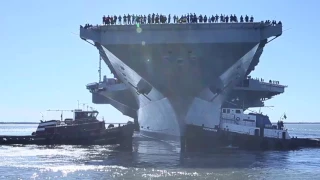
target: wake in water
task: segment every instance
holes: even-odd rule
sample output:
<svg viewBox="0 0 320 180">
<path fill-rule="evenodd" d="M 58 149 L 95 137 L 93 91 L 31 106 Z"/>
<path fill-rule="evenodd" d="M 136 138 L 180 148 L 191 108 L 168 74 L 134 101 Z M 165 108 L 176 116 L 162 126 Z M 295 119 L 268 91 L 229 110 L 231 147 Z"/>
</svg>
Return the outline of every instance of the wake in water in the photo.
<svg viewBox="0 0 320 180">
<path fill-rule="evenodd" d="M 271 152 L 244 152 L 231 149 L 221 152 L 217 152 L 209 154 L 197 153 L 180 154 L 175 145 L 153 140 L 135 135 L 133 150 L 132 152 L 126 152 L 118 151 L 116 146 L 21 146 L 0 146 L 0 175 L 1 179 L 27 179 L 31 178 L 36 179 L 56 178 L 77 179 L 112 179 L 116 178 L 125 179 L 176 179 L 180 178 L 195 179 L 294 179 L 300 177 L 297 179 L 313 179 L 319 174 L 320 158 L 314 156 L 320 150 L 312 149 L 306 149 L 297 151 L 281 152 L 269 151 Z"/>
</svg>

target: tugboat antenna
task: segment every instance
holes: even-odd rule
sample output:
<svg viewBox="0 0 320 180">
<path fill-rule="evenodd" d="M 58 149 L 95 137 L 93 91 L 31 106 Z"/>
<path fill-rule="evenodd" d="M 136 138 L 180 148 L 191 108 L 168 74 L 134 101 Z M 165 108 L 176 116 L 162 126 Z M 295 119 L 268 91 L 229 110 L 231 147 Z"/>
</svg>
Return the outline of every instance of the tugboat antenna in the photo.
<svg viewBox="0 0 320 180">
<path fill-rule="evenodd" d="M 44 116 L 42 112 L 39 113 L 42 115 L 42 122 L 44 120 Z"/>
<path fill-rule="evenodd" d="M 49 110 L 51 109 L 47 110 L 48 111 L 60 111 L 61 112 L 60 119 L 61 117 L 61 121 L 63 121 L 63 112 L 66 111 L 74 112 L 74 110 L 58 110 L 60 109 L 54 110 Z"/>
<path fill-rule="evenodd" d="M 85 105 L 89 104 L 87 103 L 81 103 L 83 107 L 83 110 L 85 110 Z"/>
<path fill-rule="evenodd" d="M 62 110 L 58 109 L 54 110 L 49 109 L 46 111 L 68 111 L 73 112 L 73 110 Z"/>
</svg>

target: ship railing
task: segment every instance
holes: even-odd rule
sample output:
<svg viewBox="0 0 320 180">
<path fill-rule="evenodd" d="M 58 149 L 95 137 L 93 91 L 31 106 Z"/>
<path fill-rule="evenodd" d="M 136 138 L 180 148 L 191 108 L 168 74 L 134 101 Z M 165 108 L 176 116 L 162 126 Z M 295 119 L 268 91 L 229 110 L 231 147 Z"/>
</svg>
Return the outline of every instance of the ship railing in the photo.
<svg viewBox="0 0 320 180">
<path fill-rule="evenodd" d="M 105 82 L 106 85 L 112 85 L 121 84 L 122 82 L 117 81 L 115 82 Z"/>
<path fill-rule="evenodd" d="M 283 24 L 277 24 L 273 25 L 269 23 L 267 23 L 263 21 L 259 22 L 227 22 L 229 23 L 223 22 L 213 22 L 215 23 L 203 22 L 192 23 L 184 22 L 179 22 L 173 23 L 175 22 L 167 23 L 149 23 L 151 24 L 145 23 L 137 23 L 137 22 L 129 24 L 126 24 L 122 22 L 121 24 L 117 23 L 118 24 L 101 24 L 93 25 L 89 27 L 80 26 L 82 27 L 80 28 L 89 29 L 99 29 L 100 27 L 115 26 L 137 26 L 138 24 L 141 25 L 155 25 L 172 24 L 230 24 L 228 25 L 235 24 L 259 24 L 265 26 L 280 26 Z"/>
<path fill-rule="evenodd" d="M 253 78 L 249 77 L 246 79 L 244 80 L 250 80 L 259 81 L 261 83 L 269 85 L 273 85 L 281 87 L 288 87 L 286 85 L 282 85 L 281 86 L 280 81 L 271 80 L 267 81 L 263 80 L 265 79 L 259 78 Z"/>
<path fill-rule="evenodd" d="M 180 24 L 187 25 L 211 25 L 216 26 L 214 25 L 222 26 L 220 25 L 227 26 L 231 26 L 237 24 L 242 24 L 246 26 L 247 27 L 251 25 L 252 25 L 252 27 L 262 26 L 263 27 L 268 27 L 273 25 L 263 22 L 250 22 L 232 23 L 219 22 L 217 23 L 209 23 L 199 22 L 197 23 L 161 23 L 155 24 L 157 23 L 151 24 L 142 24 L 140 25 L 149 26 L 157 26 L 176 25 Z M 110 27 L 131 26 L 138 26 L 137 23 L 135 24 L 119 24 L 107 25 L 103 24 L 86 27 L 80 26 L 81 28 L 79 29 L 85 30 L 100 31 L 104 29 L 106 28 L 104 27 Z M 277 24 L 273 26 L 277 26 L 278 26 L 282 24 Z"/>
<path fill-rule="evenodd" d="M 100 84 L 112 85 L 117 84 L 119 84 L 123 83 L 116 78 L 108 78 L 104 77 L 102 81 L 101 80 Z"/>
<path fill-rule="evenodd" d="M 225 119 L 234 120 L 235 119 L 235 115 L 227 113 L 222 113 L 222 118 Z"/>
<path fill-rule="evenodd" d="M 90 83 L 86 85 L 87 89 L 97 89 L 101 87 L 105 87 L 113 85 L 121 84 L 123 83 L 117 80 L 113 81 L 101 81 L 100 83 L 94 82 L 95 83 Z"/>
<path fill-rule="evenodd" d="M 86 85 L 89 89 L 90 88 L 92 87 L 93 88 L 98 86 L 99 84 L 95 82 L 94 83 L 90 83 Z"/>
<path fill-rule="evenodd" d="M 241 121 L 243 120 L 237 121 L 236 119 L 228 118 L 223 118 L 222 116 L 221 123 L 225 123 L 238 125 L 254 127 L 255 125 L 255 123 L 251 122 Z"/>
<path fill-rule="evenodd" d="M 106 88 L 109 87 L 116 85 L 123 84 L 120 82 L 115 82 L 117 83 L 110 82 L 112 83 L 108 82 L 101 82 L 99 86 L 100 87 Z"/>
</svg>

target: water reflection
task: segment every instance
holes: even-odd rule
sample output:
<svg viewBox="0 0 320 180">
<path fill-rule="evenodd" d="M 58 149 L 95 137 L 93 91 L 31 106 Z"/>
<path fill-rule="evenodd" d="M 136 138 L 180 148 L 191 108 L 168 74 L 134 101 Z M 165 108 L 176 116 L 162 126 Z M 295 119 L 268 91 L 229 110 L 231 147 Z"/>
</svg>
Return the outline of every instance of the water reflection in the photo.
<svg viewBox="0 0 320 180">
<path fill-rule="evenodd" d="M 307 172 L 313 176 L 319 173 L 320 158 L 313 156 L 320 151 L 312 149 L 307 149 L 296 151 L 286 151 L 248 152 L 229 149 L 208 153 L 180 153 L 177 145 L 153 140 L 135 135 L 133 151 L 121 151 L 115 146 L 6 146 L 0 146 L 0 172 L 3 178 L 11 178 L 13 173 L 15 178 L 20 178 L 24 179 L 30 176 L 38 175 L 41 180 L 50 177 L 67 177 L 67 179 L 111 179 L 115 178 L 144 179 L 150 179 L 154 177 L 161 177 L 165 179 L 192 178 L 190 179 L 282 179 L 293 179 L 298 176 L 301 179 L 307 179 L 312 176 L 303 174 Z"/>
<path fill-rule="evenodd" d="M 136 137 L 134 141 L 133 152 L 120 151 L 115 148 L 112 151 L 110 148 L 94 153 L 94 151 L 98 149 L 93 147 L 87 149 L 92 149 L 92 152 L 89 152 L 86 160 L 86 164 L 95 165 L 117 165 L 127 167 L 146 168 L 223 168 L 240 168 L 261 167 L 270 164 L 269 161 L 278 160 L 285 167 L 288 157 L 291 152 L 280 152 L 276 151 L 264 152 L 249 152 L 232 149 L 224 149 L 219 151 L 208 153 L 180 153 L 178 148 L 175 145 L 164 142 L 141 137 Z M 97 159 L 101 160 L 98 163 Z"/>
</svg>

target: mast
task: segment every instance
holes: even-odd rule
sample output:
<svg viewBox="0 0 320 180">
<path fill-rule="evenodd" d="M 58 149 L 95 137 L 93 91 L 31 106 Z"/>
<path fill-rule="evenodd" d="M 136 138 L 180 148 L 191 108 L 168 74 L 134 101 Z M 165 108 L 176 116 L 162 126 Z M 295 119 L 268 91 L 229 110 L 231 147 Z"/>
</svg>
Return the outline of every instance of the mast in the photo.
<svg viewBox="0 0 320 180">
<path fill-rule="evenodd" d="M 99 84 L 101 81 L 101 63 L 102 59 L 100 54 L 99 59 L 99 67 L 98 71 L 99 75 Z"/>
<path fill-rule="evenodd" d="M 72 110 L 53 110 L 50 109 L 46 111 L 60 111 L 61 113 L 60 118 L 62 122 L 63 120 L 63 112 L 67 111 L 71 112 L 75 112 Z"/>
<path fill-rule="evenodd" d="M 89 103 L 81 103 L 83 107 L 82 106 L 82 110 L 85 110 L 85 106 Z"/>
<path fill-rule="evenodd" d="M 39 113 L 42 115 L 42 121 L 44 121 L 44 116 L 42 112 Z"/>
</svg>

